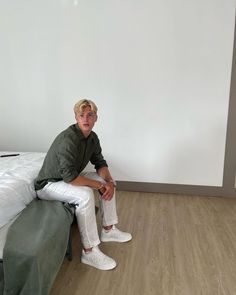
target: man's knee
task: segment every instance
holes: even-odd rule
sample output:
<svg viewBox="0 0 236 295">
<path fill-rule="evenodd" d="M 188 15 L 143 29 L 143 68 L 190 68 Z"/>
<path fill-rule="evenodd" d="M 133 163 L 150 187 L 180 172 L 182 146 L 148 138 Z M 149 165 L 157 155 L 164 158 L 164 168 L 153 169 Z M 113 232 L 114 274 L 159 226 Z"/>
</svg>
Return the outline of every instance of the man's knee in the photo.
<svg viewBox="0 0 236 295">
<path fill-rule="evenodd" d="M 93 189 L 92 189 L 88 187 L 87 187 L 83 193 L 83 197 L 81 198 L 79 198 L 79 200 L 78 204 L 77 209 L 83 209 L 92 207 L 93 208 L 95 206 L 94 195 Z"/>
<path fill-rule="evenodd" d="M 87 177 L 94 180 L 99 181 L 103 183 L 107 182 L 97 173 L 95 172 L 89 172 L 85 174 L 85 177 Z"/>
</svg>

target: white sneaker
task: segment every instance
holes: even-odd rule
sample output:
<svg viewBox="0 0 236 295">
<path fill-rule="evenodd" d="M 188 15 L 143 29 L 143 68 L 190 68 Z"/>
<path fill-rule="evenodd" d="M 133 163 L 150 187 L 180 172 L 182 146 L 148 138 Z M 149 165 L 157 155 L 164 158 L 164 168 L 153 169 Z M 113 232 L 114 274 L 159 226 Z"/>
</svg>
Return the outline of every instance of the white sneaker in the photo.
<svg viewBox="0 0 236 295">
<path fill-rule="evenodd" d="M 106 255 L 100 251 L 100 249 L 96 246 L 97 247 L 93 247 L 92 250 L 86 253 L 83 249 L 82 251 L 81 262 L 85 264 L 89 265 L 101 270 L 108 270 L 112 269 L 116 267 L 116 261 Z"/>
<path fill-rule="evenodd" d="M 127 242 L 131 240 L 132 239 L 132 235 L 129 233 L 120 231 L 120 230 L 115 227 L 115 225 L 114 224 L 110 230 L 105 230 L 103 227 L 101 232 L 101 236 L 100 238 L 102 242 Z"/>
</svg>

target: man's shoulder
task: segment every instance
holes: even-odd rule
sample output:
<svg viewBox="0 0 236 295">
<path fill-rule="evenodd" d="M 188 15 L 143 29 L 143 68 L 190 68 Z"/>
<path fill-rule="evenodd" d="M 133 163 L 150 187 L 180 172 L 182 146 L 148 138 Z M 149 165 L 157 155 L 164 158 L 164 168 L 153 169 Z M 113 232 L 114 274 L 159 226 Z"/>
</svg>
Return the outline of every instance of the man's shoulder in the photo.
<svg viewBox="0 0 236 295">
<path fill-rule="evenodd" d="M 59 133 L 55 138 L 52 143 L 50 149 L 58 149 L 58 147 L 62 145 L 66 145 L 69 141 L 73 142 L 76 136 L 74 133 L 72 126 L 72 125 L 67 128 Z"/>
<path fill-rule="evenodd" d="M 59 133 L 56 137 L 57 138 L 64 138 L 74 136 L 76 136 L 76 130 L 74 125 L 75 124 L 71 125 Z"/>
</svg>

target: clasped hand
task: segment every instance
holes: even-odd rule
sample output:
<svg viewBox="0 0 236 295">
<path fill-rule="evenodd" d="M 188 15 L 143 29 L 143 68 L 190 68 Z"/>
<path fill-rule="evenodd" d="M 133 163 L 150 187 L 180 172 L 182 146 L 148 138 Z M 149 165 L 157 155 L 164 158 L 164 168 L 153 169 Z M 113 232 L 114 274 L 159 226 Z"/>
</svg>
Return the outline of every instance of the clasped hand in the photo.
<svg viewBox="0 0 236 295">
<path fill-rule="evenodd" d="M 109 201 L 111 200 L 114 194 L 114 184 L 112 182 L 108 182 L 108 183 L 103 184 L 103 186 L 99 191 L 101 195 L 102 199 Z"/>
</svg>

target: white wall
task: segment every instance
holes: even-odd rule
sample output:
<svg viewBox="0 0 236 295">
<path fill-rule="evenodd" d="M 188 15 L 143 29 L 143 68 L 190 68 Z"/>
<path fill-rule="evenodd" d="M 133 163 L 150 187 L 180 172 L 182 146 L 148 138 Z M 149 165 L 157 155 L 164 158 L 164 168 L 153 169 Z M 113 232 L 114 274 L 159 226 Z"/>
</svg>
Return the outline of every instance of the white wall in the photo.
<svg viewBox="0 0 236 295">
<path fill-rule="evenodd" d="M 233 44 L 235 1 L 229 0 L 130 0 L 122 1 L 100 0 L 39 0 L 1 0 L 0 8 L 0 150 L 46 151 L 56 134 L 74 122 L 72 109 L 75 102 L 82 97 L 93 99 L 98 104 L 100 120 L 97 124 L 95 130 L 100 136 L 104 154 L 109 163 L 114 176 L 119 180 L 147 182 L 207 185 L 221 186 L 222 182 L 225 143 Z"/>
</svg>

